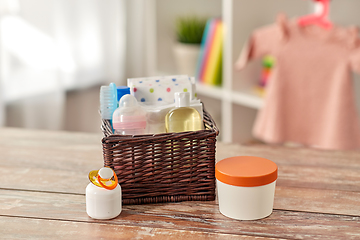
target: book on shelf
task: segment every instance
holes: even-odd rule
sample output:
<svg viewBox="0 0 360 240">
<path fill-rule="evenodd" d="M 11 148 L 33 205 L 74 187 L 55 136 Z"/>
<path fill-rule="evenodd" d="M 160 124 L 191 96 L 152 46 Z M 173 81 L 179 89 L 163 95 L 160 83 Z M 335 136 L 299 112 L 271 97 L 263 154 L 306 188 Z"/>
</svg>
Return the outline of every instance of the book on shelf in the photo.
<svg viewBox="0 0 360 240">
<path fill-rule="evenodd" d="M 197 77 L 200 82 L 211 85 L 215 85 L 220 86 L 222 82 L 222 60 L 223 38 L 224 34 L 223 33 L 224 29 L 223 24 L 221 20 L 217 18 L 213 18 L 208 20 L 204 32 L 202 40 L 200 52 L 197 69 Z"/>
<path fill-rule="evenodd" d="M 204 60 L 208 58 L 209 49 L 208 51 L 208 49 L 211 44 L 210 38 L 212 39 L 215 27 L 215 19 L 209 19 L 206 24 L 203 34 L 201 43 L 200 50 L 197 67 L 196 70 L 196 78 L 202 82 L 202 78 L 204 71 L 206 61 Z"/>
</svg>

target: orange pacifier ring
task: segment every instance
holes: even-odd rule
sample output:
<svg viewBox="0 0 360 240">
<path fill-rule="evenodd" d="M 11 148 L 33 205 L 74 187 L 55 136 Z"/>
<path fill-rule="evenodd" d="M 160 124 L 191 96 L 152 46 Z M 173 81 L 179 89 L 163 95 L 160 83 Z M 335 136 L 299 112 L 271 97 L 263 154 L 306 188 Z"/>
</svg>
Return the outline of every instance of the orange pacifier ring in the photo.
<svg viewBox="0 0 360 240">
<path fill-rule="evenodd" d="M 110 190 L 115 189 L 118 183 L 118 180 L 116 175 L 114 171 L 113 179 L 114 177 L 114 180 L 110 180 L 113 178 L 108 179 L 104 179 L 100 177 L 100 175 L 97 176 L 98 181 L 101 186 L 106 189 Z M 110 181 L 113 183 L 110 185 L 106 185 L 102 182 L 105 181 L 104 182 Z"/>
<path fill-rule="evenodd" d="M 110 168 L 113 172 L 113 176 L 112 176 L 109 178 L 102 178 L 99 173 L 100 170 L 95 170 L 90 172 L 89 175 L 89 180 L 95 185 L 99 187 L 104 188 L 108 190 L 112 190 L 115 189 L 118 184 L 118 179 L 116 173 Z M 111 183 L 110 185 L 104 184 L 106 183 L 110 181 Z"/>
</svg>

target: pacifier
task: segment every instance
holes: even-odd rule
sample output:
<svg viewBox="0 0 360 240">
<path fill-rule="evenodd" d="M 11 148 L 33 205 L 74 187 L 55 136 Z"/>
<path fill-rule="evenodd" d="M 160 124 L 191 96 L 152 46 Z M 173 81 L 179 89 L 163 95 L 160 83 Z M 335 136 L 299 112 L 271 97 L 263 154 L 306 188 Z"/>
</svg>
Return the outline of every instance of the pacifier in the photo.
<svg viewBox="0 0 360 240">
<path fill-rule="evenodd" d="M 109 167 L 104 167 L 99 170 L 95 170 L 90 172 L 89 175 L 89 180 L 96 186 L 110 190 L 111 190 L 115 189 L 118 184 L 118 179 L 116 173 Z"/>
<path fill-rule="evenodd" d="M 118 179 L 114 171 L 109 167 L 104 167 L 99 170 L 89 172 L 89 178 L 90 182 L 86 188 L 86 211 L 88 215 L 92 218 L 97 219 L 111 219 L 117 217 L 121 213 L 122 207 L 122 198 L 121 187 L 118 183 Z"/>
</svg>

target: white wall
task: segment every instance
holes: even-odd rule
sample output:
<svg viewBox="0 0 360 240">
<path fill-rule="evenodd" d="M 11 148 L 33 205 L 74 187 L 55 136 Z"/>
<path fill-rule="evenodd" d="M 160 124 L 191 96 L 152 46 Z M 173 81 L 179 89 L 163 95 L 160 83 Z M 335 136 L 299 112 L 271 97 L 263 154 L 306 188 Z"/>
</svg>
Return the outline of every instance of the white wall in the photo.
<svg viewBox="0 0 360 240">
<path fill-rule="evenodd" d="M 5 117 L 7 126 L 60 130 L 63 126 L 63 112 L 65 104 L 65 92 L 69 90 L 80 90 L 91 86 L 113 82 L 117 84 L 124 84 L 125 60 L 125 12 L 125 0 L 0 0 L 0 62 L 0 84 L 1 96 L 7 107 L 3 112 L 0 104 L 1 118 L 3 113 L 7 113 Z M 98 104 L 92 107 L 97 111 Z M 9 8 L 10 2 L 13 7 Z"/>
</svg>

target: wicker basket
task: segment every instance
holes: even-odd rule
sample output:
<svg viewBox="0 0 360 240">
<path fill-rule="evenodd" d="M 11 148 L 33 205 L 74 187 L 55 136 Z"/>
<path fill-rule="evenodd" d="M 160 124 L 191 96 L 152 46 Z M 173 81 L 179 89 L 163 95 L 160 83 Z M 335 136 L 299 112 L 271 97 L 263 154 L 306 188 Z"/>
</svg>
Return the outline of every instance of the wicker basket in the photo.
<svg viewBox="0 0 360 240">
<path fill-rule="evenodd" d="M 216 137 L 219 131 L 212 117 L 204 110 L 204 120 L 205 130 L 191 132 L 175 133 L 168 133 L 148 135 L 138 135 L 134 136 L 126 135 L 112 135 L 110 121 L 103 120 L 102 129 L 105 136 L 102 140 L 104 160 L 104 165 L 112 168 L 116 173 L 122 189 L 122 194 L 123 204 L 140 204 L 166 202 L 191 201 L 196 200 L 202 201 L 215 199 L 215 155 Z"/>
</svg>

